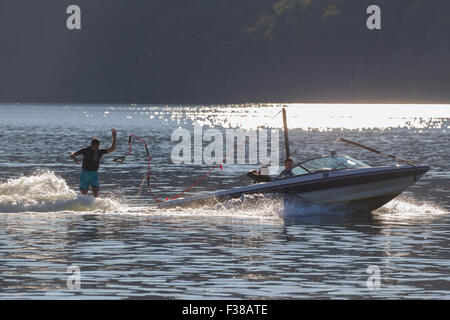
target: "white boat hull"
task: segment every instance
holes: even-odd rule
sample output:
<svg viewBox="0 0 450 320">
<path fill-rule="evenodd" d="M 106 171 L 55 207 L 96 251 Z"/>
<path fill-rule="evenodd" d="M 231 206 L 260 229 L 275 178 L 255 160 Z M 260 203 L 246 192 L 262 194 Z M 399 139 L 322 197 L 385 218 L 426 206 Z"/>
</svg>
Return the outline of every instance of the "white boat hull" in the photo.
<svg viewBox="0 0 450 320">
<path fill-rule="evenodd" d="M 174 200 L 163 203 L 162 207 L 191 206 L 201 206 L 215 203 L 232 198 L 237 198 L 247 194 L 268 194 L 272 196 L 280 196 L 286 199 L 293 198 L 320 205 L 345 206 L 351 211 L 373 211 L 393 199 L 417 181 L 430 168 L 426 166 L 412 166 L 408 166 L 364 168 L 356 169 L 323 171 L 300 176 L 286 178 L 225 191 L 220 191 L 205 195 L 184 199 Z"/>
</svg>

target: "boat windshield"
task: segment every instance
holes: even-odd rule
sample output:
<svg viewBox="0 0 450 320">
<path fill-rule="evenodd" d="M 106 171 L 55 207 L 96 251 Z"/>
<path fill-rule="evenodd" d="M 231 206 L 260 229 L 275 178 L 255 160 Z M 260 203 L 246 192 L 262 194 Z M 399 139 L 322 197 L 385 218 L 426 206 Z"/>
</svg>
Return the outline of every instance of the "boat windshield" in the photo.
<svg viewBox="0 0 450 320">
<path fill-rule="evenodd" d="M 360 161 L 348 156 L 327 156 L 306 161 L 300 164 L 298 168 L 303 168 L 310 172 L 322 170 L 350 169 L 357 168 L 361 168 L 370 167 L 370 166 Z M 295 174 L 293 169 L 292 172 Z"/>
<path fill-rule="evenodd" d="M 310 173 L 309 172 L 303 168 L 299 166 L 295 166 L 295 167 L 291 169 L 291 173 L 295 176 L 302 175 Z"/>
</svg>

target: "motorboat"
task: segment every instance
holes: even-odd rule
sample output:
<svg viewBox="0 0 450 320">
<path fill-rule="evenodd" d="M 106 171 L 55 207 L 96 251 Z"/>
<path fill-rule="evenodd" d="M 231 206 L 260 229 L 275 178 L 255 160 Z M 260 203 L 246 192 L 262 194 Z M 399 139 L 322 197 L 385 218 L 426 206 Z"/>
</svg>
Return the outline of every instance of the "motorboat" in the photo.
<svg viewBox="0 0 450 320">
<path fill-rule="evenodd" d="M 391 166 L 371 166 L 361 161 L 346 155 L 339 155 L 332 149 L 330 154 L 304 161 L 294 166 L 283 175 L 273 177 L 253 171 L 247 175 L 253 179 L 255 183 L 250 185 L 227 190 L 218 191 L 191 197 L 160 202 L 160 207 L 195 207 L 215 204 L 220 202 L 252 195 L 261 194 L 268 197 L 282 198 L 286 201 L 300 201 L 310 204 L 315 204 L 349 212 L 370 212 L 379 208 L 393 199 L 415 183 L 431 168 L 427 165 L 420 165 L 390 154 L 385 154 L 389 157 L 404 163 Z M 380 155 L 385 153 L 374 148 L 340 137 L 340 141 L 360 147 Z M 284 107 L 283 109 L 284 133 L 285 137 L 286 159 L 290 156 L 286 114 Z"/>
<path fill-rule="evenodd" d="M 270 181 L 257 183 L 247 186 L 227 190 L 212 192 L 208 194 L 164 202 L 159 205 L 165 207 L 192 207 L 209 205 L 235 198 L 239 198 L 245 195 L 261 194 L 273 197 L 280 197 L 286 200 L 296 199 L 310 203 L 328 206 L 354 212 L 364 211 L 369 212 L 375 210 L 395 198 L 421 178 L 431 167 L 424 165 L 407 164 L 403 165 L 372 167 L 361 161 L 345 155 L 336 155 L 333 151 L 331 155 L 308 160 L 294 166 L 286 176 L 271 177 Z"/>
</svg>

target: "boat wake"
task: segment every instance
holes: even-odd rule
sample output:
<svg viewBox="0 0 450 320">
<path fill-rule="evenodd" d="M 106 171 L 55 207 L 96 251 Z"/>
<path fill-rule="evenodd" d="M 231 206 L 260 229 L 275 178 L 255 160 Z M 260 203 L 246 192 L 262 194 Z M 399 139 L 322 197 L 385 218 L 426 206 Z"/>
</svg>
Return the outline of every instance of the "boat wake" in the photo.
<svg viewBox="0 0 450 320">
<path fill-rule="evenodd" d="M 379 209 L 373 212 L 350 212 L 346 206 L 328 206 L 316 204 L 306 201 L 300 197 L 295 196 L 288 198 L 283 198 L 275 195 L 265 194 L 254 194 L 252 195 L 244 195 L 237 199 L 232 199 L 212 205 L 206 205 L 202 207 L 188 208 L 190 207 L 161 208 L 149 213 L 160 215 L 176 217 L 191 217 L 214 216 L 266 220 L 278 220 L 308 222 L 326 222 L 349 221 L 361 221 L 368 220 L 372 217 L 383 222 L 396 221 L 410 221 L 413 219 L 417 219 L 437 217 L 449 212 L 433 203 L 421 203 L 414 199 L 404 197 L 393 200 Z"/>
<path fill-rule="evenodd" d="M 40 170 L 29 176 L 23 176 L 18 178 L 10 179 L 5 182 L 0 184 L 0 213 L 31 212 L 48 212 L 71 211 L 80 212 L 111 211 L 118 210 L 120 206 L 119 202 L 112 198 L 98 198 L 96 199 L 91 196 L 83 196 L 71 189 L 63 178 L 59 177 L 54 173 L 50 171 L 42 171 Z"/>
<path fill-rule="evenodd" d="M 288 199 L 272 194 L 253 194 L 249 195 L 243 195 L 239 198 L 231 199 L 212 205 L 206 205 L 202 207 L 197 207 L 193 208 L 187 207 L 161 208 L 158 214 L 177 216 L 217 216 L 239 218 L 244 218 L 266 220 L 279 220 L 302 216 L 325 215 L 333 215 L 337 216 L 345 214 L 341 211 L 335 211 L 330 208 L 307 202 L 298 197 Z"/>
<path fill-rule="evenodd" d="M 180 207 L 160 208 L 154 210 L 154 214 L 166 216 L 189 217 L 208 217 L 212 216 L 250 219 L 279 220 L 278 212 L 282 209 L 282 202 L 278 199 L 277 199 L 263 195 L 256 194 L 254 195 L 244 195 L 237 199 L 232 199 L 212 205 L 205 205 L 201 207 Z"/>
<path fill-rule="evenodd" d="M 386 222 L 406 222 L 416 220 L 424 220 L 437 218 L 450 213 L 449 210 L 432 202 L 420 202 L 414 198 L 403 196 L 393 200 L 374 212 L 374 217 L 379 220 Z"/>
<path fill-rule="evenodd" d="M 180 217 L 208 217 L 215 216 L 250 219 L 267 220 L 274 220 L 307 219 L 313 217 L 325 217 L 334 218 L 346 216 L 349 214 L 340 208 L 333 208 L 319 205 L 305 201 L 301 197 L 283 198 L 275 195 L 263 194 L 244 195 L 237 199 L 232 199 L 212 205 L 197 208 L 180 208 L 136 207 L 128 206 L 125 200 L 112 195 L 97 199 L 90 196 L 84 196 L 71 189 L 65 180 L 53 172 L 40 170 L 31 175 L 10 179 L 0 184 L 0 213 L 41 212 L 62 212 L 107 213 L 129 214 Z M 416 200 L 404 196 L 393 200 L 373 213 L 375 218 L 382 221 L 400 221 L 435 217 L 449 213 L 446 209 L 432 203 L 420 203 Z"/>
</svg>

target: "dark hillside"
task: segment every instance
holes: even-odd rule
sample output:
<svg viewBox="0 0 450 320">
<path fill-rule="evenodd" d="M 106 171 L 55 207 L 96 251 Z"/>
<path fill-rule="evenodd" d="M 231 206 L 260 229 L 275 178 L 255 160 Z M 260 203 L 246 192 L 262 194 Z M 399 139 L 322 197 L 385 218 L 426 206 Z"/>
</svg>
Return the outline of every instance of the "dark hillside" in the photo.
<svg viewBox="0 0 450 320">
<path fill-rule="evenodd" d="M 101 102 L 160 103 L 214 103 L 314 101 L 319 102 L 435 102 L 450 103 L 450 2 L 446 0 L 379 0 L 375 1 L 355 0 L 132 0 L 38 0 L 0 0 L 0 102 Z M 82 12 L 82 30 L 70 31 L 66 28 L 66 8 L 71 4 L 80 5 Z M 366 29 L 366 8 L 373 3 L 381 7 L 382 30 Z"/>
</svg>

